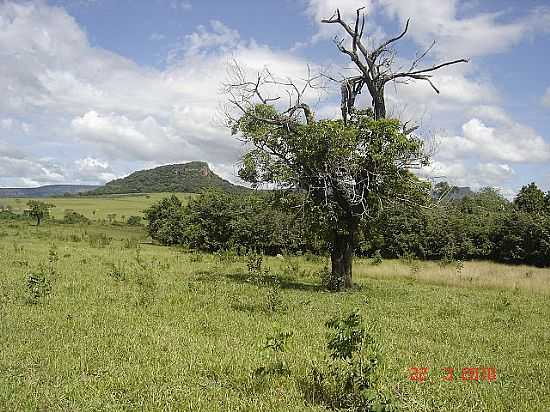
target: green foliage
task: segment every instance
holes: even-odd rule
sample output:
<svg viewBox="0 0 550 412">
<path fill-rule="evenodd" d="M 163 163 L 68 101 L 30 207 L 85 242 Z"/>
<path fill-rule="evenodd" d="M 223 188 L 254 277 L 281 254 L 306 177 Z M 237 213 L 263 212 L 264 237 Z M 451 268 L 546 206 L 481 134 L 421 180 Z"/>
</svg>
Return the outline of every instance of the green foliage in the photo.
<svg viewBox="0 0 550 412">
<path fill-rule="evenodd" d="M 27 289 L 27 303 L 36 304 L 49 295 L 51 291 L 51 281 L 48 276 L 47 270 L 42 266 L 39 270 L 34 273 L 29 273 L 27 277 L 26 285 Z"/>
<path fill-rule="evenodd" d="M 256 368 L 253 373 L 254 378 L 266 377 L 270 375 L 275 376 L 283 375 L 290 376 L 291 372 L 283 353 L 286 351 L 288 341 L 294 333 L 286 331 L 281 331 L 274 335 L 267 338 L 262 350 L 262 351 L 267 359 L 268 364 L 267 365 Z"/>
<path fill-rule="evenodd" d="M 346 317 L 341 318 L 337 317 L 326 322 L 325 326 L 330 330 L 328 338 L 327 347 L 330 353 L 331 359 L 351 359 L 353 353 L 361 349 L 365 339 L 368 341 L 372 340 L 366 333 L 362 323 L 362 316 L 357 312 L 352 312 Z"/>
<path fill-rule="evenodd" d="M 55 206 L 55 205 L 48 203 L 40 201 L 34 200 L 30 200 L 27 202 L 28 210 L 28 215 L 37 220 L 37 226 L 45 219 L 49 218 L 49 210 Z"/>
<path fill-rule="evenodd" d="M 145 211 L 148 221 L 148 230 L 151 237 L 163 244 L 183 244 L 196 249 L 214 252 L 233 250 L 242 255 L 251 250 L 272 255 L 285 251 L 296 252 L 300 250 L 319 250 L 322 246 L 316 236 L 307 232 L 305 225 L 296 208 L 292 208 L 297 202 L 297 196 L 292 195 L 282 198 L 276 194 L 264 193 L 231 194 L 215 190 L 207 190 L 192 200 L 184 207 L 175 196 L 161 201 Z"/>
<path fill-rule="evenodd" d="M 128 225 L 133 226 L 140 226 L 142 223 L 142 217 L 133 215 L 131 216 L 129 216 L 126 222 Z"/>
<path fill-rule="evenodd" d="M 161 201 L 153 205 L 144 211 L 145 216 L 148 221 L 147 228 L 150 236 L 162 244 L 169 245 L 182 243 L 184 238 L 185 226 L 185 218 L 182 204 L 177 196 L 171 195 L 170 197 L 162 199 Z"/>
<path fill-rule="evenodd" d="M 443 265 L 456 264 L 459 260 L 480 259 L 491 259 L 503 262 L 523 263 L 541 266 L 550 266 L 550 256 L 548 252 L 548 245 L 550 241 L 550 214 L 541 209 L 533 209 L 526 206 L 533 203 L 526 200 L 515 201 L 513 205 L 493 189 L 486 188 L 459 201 L 454 201 L 427 209 L 414 208 L 404 205 L 386 209 L 369 225 L 364 227 L 361 253 L 370 254 L 379 249 L 382 256 L 390 258 L 412 255 L 425 259 L 439 259 Z M 518 203 L 533 211 L 529 212 L 518 210 Z M 520 197 L 525 198 L 531 189 L 524 188 L 524 194 Z"/>
<path fill-rule="evenodd" d="M 357 312 L 353 312 L 346 316 L 333 318 L 325 323 L 329 330 L 327 348 L 329 352 L 329 360 L 322 364 L 314 364 L 309 373 L 308 397 L 315 399 L 332 409 L 340 409 L 368 411 L 392 411 L 397 410 L 395 402 L 387 391 L 383 389 L 380 380 L 381 350 L 372 337 L 366 332 L 361 315 Z"/>
<path fill-rule="evenodd" d="M 502 217 L 499 227 L 495 234 L 494 239 L 495 244 L 494 257 L 500 261 L 516 263 L 525 263 L 538 266 L 550 266 L 550 214 L 545 215 L 536 213 L 515 212 Z"/>
<path fill-rule="evenodd" d="M 376 249 L 372 257 L 372 264 L 375 265 L 380 265 L 383 261 L 383 259 L 379 249 Z"/>
<path fill-rule="evenodd" d="M 3 209 L 1 210 L 0 211 L 0 220 L 18 220 L 22 218 L 22 216 L 8 209 Z"/>
<path fill-rule="evenodd" d="M 89 224 L 90 220 L 85 216 L 75 211 L 70 209 L 66 209 L 64 213 L 64 217 L 62 222 L 66 224 Z"/>
<path fill-rule="evenodd" d="M 545 197 L 544 193 L 540 190 L 534 182 L 533 182 L 526 186 L 523 186 L 519 192 L 516 196 L 514 200 L 514 206 L 520 211 L 530 213 L 542 213 L 547 210 L 546 205 Z"/>
<path fill-rule="evenodd" d="M 435 277 L 410 284 L 399 279 L 408 274 L 408 268 L 395 261 L 386 259 L 374 269 L 366 258 L 354 262 L 363 287 L 343 294 L 322 293 L 312 275 L 327 263 L 307 255 L 292 257 L 301 269 L 279 291 L 288 308 L 282 315 L 265 312 L 267 287 L 243 282 L 244 259 L 223 266 L 212 254 L 202 253 L 199 261 L 182 248 L 147 246 L 138 249 L 124 249 L 120 239 L 145 236 L 144 229 L 123 226 L 104 226 L 96 222 L 83 228 L 54 224 L 39 229 L 24 222 L 1 221 L 0 231 L 8 234 L 0 239 L 0 346 L 0 409 L 12 411 L 43 410 L 102 410 L 187 410 L 208 411 L 217 409 L 283 411 L 352 410 L 350 397 L 342 388 L 352 371 L 344 360 L 331 358 L 325 344 L 325 321 L 340 313 L 347 315 L 350 307 L 362 307 L 366 330 L 383 348 L 383 363 L 376 368 L 376 394 L 393 393 L 403 411 L 454 410 L 459 403 L 464 410 L 477 410 L 482 404 L 498 410 L 546 410 L 550 397 L 544 382 L 550 367 L 548 332 L 548 270 L 466 261 L 460 278 L 430 262 L 423 263 Z M 476 359 L 497 367 L 497 383 L 463 384 L 456 375 L 454 383 L 440 382 L 440 367 L 477 366 Z M 28 273 L 38 273 L 42 261 L 52 290 L 35 305 L 23 305 Z M 280 373 L 274 350 L 264 348 L 266 336 L 274 337 L 281 331 L 294 331 L 280 355 L 291 375 Z M 408 381 L 408 367 L 430 366 L 429 381 L 419 384 Z M 98 249 L 89 245 L 87 239 L 94 231 L 112 239 L 112 247 Z M 274 274 L 286 270 L 286 260 L 264 255 L 263 262 Z M 126 273 L 126 281 L 118 282 L 108 276 L 109 262 L 116 262 Z M 274 372 L 257 379 L 250 376 L 257 367 L 274 365 Z M 56 278 L 48 273 L 50 249 L 58 255 Z M 97 201 L 98 215 L 112 210 L 110 200 Z M 150 271 L 153 282 L 138 280 L 138 271 Z M 362 358 L 367 359 L 373 345 L 364 345 Z M 84 240 L 76 244 L 70 240 L 73 233 Z M 471 272 L 479 273 L 480 277 L 468 284 Z M 314 392 L 314 369 L 320 382 Z M 367 327 L 376 319 L 376 333 Z M 41 233 L 52 232 L 48 238 L 36 236 Z M 238 309 L 232 306 L 235 301 L 244 304 Z M 519 292 L 512 289 L 517 281 Z M 50 248 L 54 238 L 57 248 Z"/>
<path fill-rule="evenodd" d="M 340 221 L 351 212 L 359 213 L 364 209 L 372 213 L 378 209 L 381 199 L 395 199 L 397 194 L 404 194 L 412 182 L 419 184 L 412 174 L 406 173 L 403 164 L 425 164 L 427 159 L 423 152 L 422 140 L 403 133 L 398 120 L 390 119 L 375 120 L 368 116 L 359 115 L 347 126 L 340 120 L 321 120 L 308 124 L 291 124 L 288 128 L 273 126 L 268 120 L 279 121 L 281 116 L 272 106 L 259 104 L 243 115 L 233 126 L 233 133 L 240 132 L 244 139 L 256 147 L 244 156 L 243 165 L 239 172 L 240 177 L 256 185 L 266 182 L 291 187 L 300 187 L 308 190 L 310 211 L 315 216 L 323 216 L 325 220 L 336 222 Z M 349 182 L 356 183 L 358 191 L 365 185 L 365 202 L 355 207 L 350 202 L 338 201 L 338 197 L 347 196 L 345 185 Z M 324 190 L 327 178 L 339 181 L 339 185 L 332 187 L 333 194 Z"/>
</svg>

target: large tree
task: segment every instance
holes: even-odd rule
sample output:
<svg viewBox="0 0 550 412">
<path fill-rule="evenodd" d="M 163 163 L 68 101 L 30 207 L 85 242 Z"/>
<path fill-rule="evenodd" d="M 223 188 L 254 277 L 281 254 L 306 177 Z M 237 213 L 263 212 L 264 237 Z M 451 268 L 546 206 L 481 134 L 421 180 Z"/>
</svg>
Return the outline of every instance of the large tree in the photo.
<svg viewBox="0 0 550 412">
<path fill-rule="evenodd" d="M 408 20 L 403 32 L 370 50 L 363 39 L 365 16 L 359 8 L 353 25 L 346 24 L 338 9 L 331 18 L 322 21 L 329 24 L 340 24 L 349 40 L 335 38 L 335 42 L 339 50 L 350 57 L 356 69 L 351 76 L 342 76 L 338 82 L 341 89 L 341 119 L 331 120 L 317 119 L 305 96 L 313 90 L 324 90 L 323 79 L 337 80 L 332 75 L 320 74 L 298 81 L 277 78 L 267 69 L 259 73 L 251 81 L 237 63 L 232 66 L 226 88 L 229 104 L 228 117 L 231 130 L 253 148 L 244 155 L 239 175 L 245 180 L 255 185 L 270 183 L 282 188 L 298 190 L 305 194 L 303 209 L 330 242 L 332 270 L 331 288 L 338 290 L 352 286 L 352 263 L 355 244 L 360 224 L 367 224 L 378 212 L 382 206 L 397 202 L 414 202 L 427 197 L 418 194 L 429 192 L 428 186 L 419 181 L 410 170 L 427 165 L 428 157 L 424 150 L 422 140 L 414 134 L 414 128 L 408 128 L 395 119 L 387 119 L 384 88 L 389 81 L 404 82 L 413 79 L 426 81 L 438 92 L 430 77 L 432 72 L 442 67 L 467 61 L 462 59 L 435 65 L 422 69 L 417 68 L 432 46 L 413 61 L 408 71 L 396 71 L 392 69 L 393 44 L 404 36 L 409 26 Z M 357 108 L 358 97 L 365 85 L 372 99 L 372 108 Z"/>
</svg>

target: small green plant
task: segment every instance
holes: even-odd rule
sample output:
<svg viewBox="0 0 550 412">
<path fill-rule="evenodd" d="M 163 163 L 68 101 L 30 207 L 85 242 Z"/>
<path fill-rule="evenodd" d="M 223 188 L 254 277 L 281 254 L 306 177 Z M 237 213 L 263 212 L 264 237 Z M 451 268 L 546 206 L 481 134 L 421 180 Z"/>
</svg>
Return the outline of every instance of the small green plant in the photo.
<svg viewBox="0 0 550 412">
<path fill-rule="evenodd" d="M 291 372 L 284 356 L 287 346 L 288 341 L 294 333 L 286 331 L 281 331 L 274 335 L 267 338 L 263 347 L 262 348 L 262 352 L 267 359 L 267 365 L 258 368 L 254 370 L 253 375 L 254 378 L 265 377 L 270 375 L 275 376 L 285 375 L 290 376 Z"/>
<path fill-rule="evenodd" d="M 26 283 L 27 293 L 27 303 L 32 304 L 36 304 L 41 302 L 45 298 L 50 295 L 51 291 L 51 280 L 48 276 L 48 270 L 42 264 L 38 270 L 33 273 L 29 273 L 27 277 Z"/>
<path fill-rule="evenodd" d="M 455 263 L 456 267 L 456 271 L 459 275 L 461 273 L 464 267 L 464 262 L 462 260 L 457 260 Z"/>
<path fill-rule="evenodd" d="M 234 249 L 226 249 L 228 250 L 223 250 L 216 253 L 215 254 L 216 257 L 220 264 L 221 263 L 233 263 L 238 261 L 239 259 L 238 252 Z"/>
<path fill-rule="evenodd" d="M 281 291 L 280 279 L 275 278 L 271 282 L 266 295 L 266 308 L 268 312 L 273 313 L 282 310 L 286 309 L 283 299 Z"/>
<path fill-rule="evenodd" d="M 252 253 L 247 256 L 247 266 L 249 273 L 259 272 L 262 270 L 263 256 L 260 254 L 254 253 Z"/>
<path fill-rule="evenodd" d="M 324 266 L 317 274 L 318 277 L 321 285 L 324 289 L 331 290 L 331 285 L 332 279 L 331 272 L 327 266 Z"/>
<path fill-rule="evenodd" d="M 371 264 L 372 263 L 374 265 L 380 265 L 383 261 L 383 259 L 380 250 L 376 250 L 373 255 Z"/>
<path fill-rule="evenodd" d="M 110 263 L 109 265 L 110 269 L 107 275 L 117 281 L 122 281 L 126 280 L 126 276 L 124 268 L 122 264 L 120 264 Z"/>
<path fill-rule="evenodd" d="M 381 350 L 372 337 L 366 332 L 361 315 L 357 312 L 353 312 L 348 315 L 331 319 L 325 324 L 329 331 L 327 335 L 327 348 L 330 358 L 321 364 L 314 364 L 308 373 L 306 389 L 306 394 L 309 398 L 321 403 L 332 409 L 341 409 L 363 411 L 391 411 L 396 410 L 389 395 L 381 389 L 379 367 L 381 363 Z"/>
<path fill-rule="evenodd" d="M 247 264 L 248 274 L 247 281 L 254 284 L 258 286 L 262 285 L 268 277 L 269 270 L 263 268 L 263 255 L 255 253 L 251 253 L 247 255 Z"/>
</svg>

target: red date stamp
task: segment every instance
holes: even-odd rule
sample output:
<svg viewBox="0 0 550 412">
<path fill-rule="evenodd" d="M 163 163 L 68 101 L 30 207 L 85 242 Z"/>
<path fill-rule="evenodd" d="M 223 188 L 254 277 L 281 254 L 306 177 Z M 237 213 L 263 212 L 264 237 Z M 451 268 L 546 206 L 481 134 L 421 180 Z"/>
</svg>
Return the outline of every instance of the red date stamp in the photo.
<svg viewBox="0 0 550 412">
<path fill-rule="evenodd" d="M 496 368 L 492 367 L 464 367 L 455 371 L 455 369 L 451 367 L 441 368 L 443 372 L 442 381 L 453 382 L 455 377 L 463 382 L 495 382 L 497 377 Z M 424 382 L 427 380 L 429 373 L 429 368 L 425 367 L 411 367 L 409 370 L 409 380 L 413 382 Z"/>
</svg>

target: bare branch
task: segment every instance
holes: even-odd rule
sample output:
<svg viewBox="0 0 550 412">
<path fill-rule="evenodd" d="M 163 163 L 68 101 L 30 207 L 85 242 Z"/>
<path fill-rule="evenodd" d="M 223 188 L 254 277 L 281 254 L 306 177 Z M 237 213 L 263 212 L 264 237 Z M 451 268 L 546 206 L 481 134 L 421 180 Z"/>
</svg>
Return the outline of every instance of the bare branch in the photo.
<svg viewBox="0 0 550 412">
<path fill-rule="evenodd" d="M 409 26 L 410 18 L 408 18 L 404 29 L 399 35 L 388 40 L 383 43 L 376 49 L 371 53 L 371 59 L 375 61 L 377 57 L 386 50 L 386 47 L 404 37 L 407 32 Z"/>
</svg>

